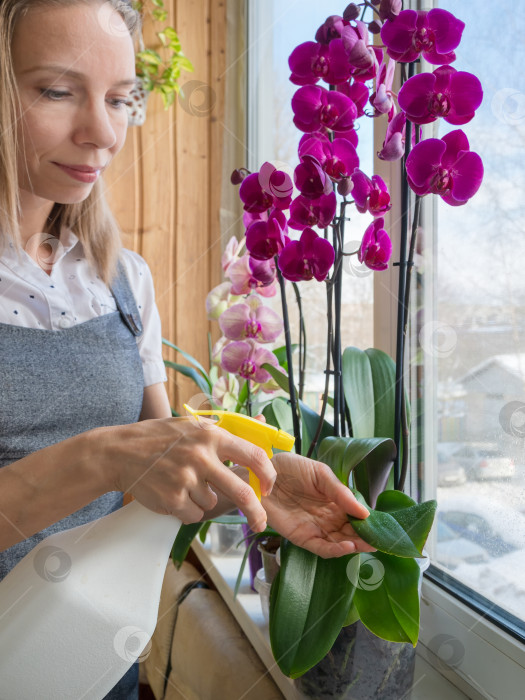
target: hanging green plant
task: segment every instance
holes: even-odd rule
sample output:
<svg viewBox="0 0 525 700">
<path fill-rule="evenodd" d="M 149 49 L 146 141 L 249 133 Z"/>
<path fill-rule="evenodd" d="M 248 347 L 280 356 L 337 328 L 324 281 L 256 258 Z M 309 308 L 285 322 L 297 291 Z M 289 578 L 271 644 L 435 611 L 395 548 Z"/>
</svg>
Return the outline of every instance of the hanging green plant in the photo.
<svg viewBox="0 0 525 700">
<path fill-rule="evenodd" d="M 136 54 L 136 73 L 139 80 L 137 91 L 142 98 L 153 92 L 160 94 L 166 109 L 173 104 L 176 96 L 180 91 L 179 79 L 182 71 L 194 72 L 192 62 L 182 53 L 181 44 L 177 32 L 172 26 L 166 24 L 168 16 L 163 0 L 145 0 L 144 2 L 138 1 L 134 3 L 134 8 L 141 13 L 143 20 L 147 17 L 151 19 L 159 44 L 153 48 L 145 48 L 141 34 L 138 39 L 139 49 Z"/>
</svg>

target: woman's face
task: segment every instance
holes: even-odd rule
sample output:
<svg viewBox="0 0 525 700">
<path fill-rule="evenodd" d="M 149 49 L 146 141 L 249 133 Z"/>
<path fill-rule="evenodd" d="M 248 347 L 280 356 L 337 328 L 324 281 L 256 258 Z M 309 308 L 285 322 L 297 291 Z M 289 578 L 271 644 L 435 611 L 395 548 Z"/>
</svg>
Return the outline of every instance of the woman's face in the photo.
<svg viewBox="0 0 525 700">
<path fill-rule="evenodd" d="M 122 19 L 107 3 L 78 3 L 70 6 L 32 9 L 17 24 L 13 40 L 13 61 L 22 109 L 18 130 L 20 145 L 18 164 L 20 188 L 31 196 L 52 202 L 73 203 L 82 201 L 89 195 L 94 183 L 124 143 L 128 119 L 126 103 L 135 80 L 133 41 Z"/>
</svg>

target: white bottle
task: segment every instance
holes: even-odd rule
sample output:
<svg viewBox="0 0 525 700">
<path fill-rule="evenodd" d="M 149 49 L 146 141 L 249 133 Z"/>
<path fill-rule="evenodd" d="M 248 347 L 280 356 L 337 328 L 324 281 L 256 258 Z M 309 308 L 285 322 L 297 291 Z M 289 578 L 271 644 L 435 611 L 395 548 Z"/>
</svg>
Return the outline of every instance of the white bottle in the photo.
<svg viewBox="0 0 525 700">
<path fill-rule="evenodd" d="M 0 584 L 0 699 L 6 700 L 102 700 L 143 652 L 156 626 L 160 594 L 166 566 L 173 542 L 181 524 L 175 517 L 157 514 L 135 501 L 97 521 L 52 535 L 41 542 L 19 562 Z"/>
</svg>

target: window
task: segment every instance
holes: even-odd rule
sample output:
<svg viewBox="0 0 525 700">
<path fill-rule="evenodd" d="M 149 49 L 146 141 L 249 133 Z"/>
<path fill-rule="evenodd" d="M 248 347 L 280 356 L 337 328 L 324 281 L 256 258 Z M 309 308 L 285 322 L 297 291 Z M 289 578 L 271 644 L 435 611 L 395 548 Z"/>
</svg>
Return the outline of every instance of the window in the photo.
<svg viewBox="0 0 525 700">
<path fill-rule="evenodd" d="M 525 257 L 524 214 L 525 169 L 523 162 L 525 131 L 525 45 L 510 28 L 525 29 L 525 5 L 505 0 L 498 4 L 468 0 L 439 0 L 439 5 L 467 23 L 454 68 L 477 74 L 484 88 L 484 101 L 472 123 L 457 128 L 442 121 L 426 127 L 425 137 L 440 137 L 452 129 L 462 128 L 485 163 L 485 181 L 475 198 L 463 207 L 451 208 L 438 198 L 425 197 L 414 273 L 407 368 L 413 409 L 410 488 L 415 498 L 437 498 L 440 510 L 427 545 L 433 564 L 423 587 L 421 653 L 470 697 L 515 698 L 523 684 L 525 621 L 525 278 L 521 269 Z M 265 159 L 295 165 L 299 132 L 293 128 L 289 103 L 295 87 L 288 82 L 287 57 L 296 44 L 313 39 L 313 33 L 329 14 L 341 14 L 346 3 L 304 0 L 302 4 L 249 0 L 249 169 L 257 169 Z M 397 277 L 395 267 L 384 273 L 358 278 L 363 270 L 349 269 L 345 283 L 347 323 L 346 345 L 375 346 L 395 355 Z M 317 393 L 324 360 L 324 297 L 321 285 L 304 288 L 318 337 L 310 340 L 308 364 L 315 369 L 307 380 Z M 368 143 L 362 168 L 372 174 L 374 153 L 382 147 L 385 125 L 372 134 L 373 120 L 367 120 L 360 133 L 360 156 Z M 399 166 L 375 161 L 375 172 L 383 176 L 398 202 Z M 358 242 L 367 223 L 356 216 L 347 237 Z M 392 211 L 390 232 L 397 249 L 399 212 Z M 416 9 L 432 9 L 434 3 L 409 3 Z"/>
</svg>

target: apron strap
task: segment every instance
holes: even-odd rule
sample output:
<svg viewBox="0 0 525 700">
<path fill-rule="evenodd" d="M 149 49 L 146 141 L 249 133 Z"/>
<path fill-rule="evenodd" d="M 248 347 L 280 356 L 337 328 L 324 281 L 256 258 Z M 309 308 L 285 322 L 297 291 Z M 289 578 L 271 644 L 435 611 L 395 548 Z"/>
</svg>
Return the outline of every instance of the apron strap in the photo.
<svg viewBox="0 0 525 700">
<path fill-rule="evenodd" d="M 143 333 L 143 328 L 139 312 L 138 311 L 133 293 L 122 262 L 119 260 L 117 264 L 117 275 L 110 287 L 110 289 L 115 299 L 117 307 L 121 314 L 123 320 L 133 335 L 139 336 Z"/>
</svg>

